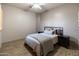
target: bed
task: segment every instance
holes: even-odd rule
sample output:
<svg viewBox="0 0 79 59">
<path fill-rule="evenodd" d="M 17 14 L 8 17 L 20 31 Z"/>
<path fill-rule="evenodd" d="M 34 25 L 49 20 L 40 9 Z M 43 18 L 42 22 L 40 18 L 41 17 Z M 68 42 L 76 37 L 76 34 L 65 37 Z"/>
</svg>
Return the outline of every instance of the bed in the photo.
<svg viewBox="0 0 79 59">
<path fill-rule="evenodd" d="M 42 33 L 36 33 L 30 34 L 27 36 L 26 36 L 25 40 L 25 44 L 26 44 L 32 48 L 35 53 L 36 51 L 36 53 L 38 56 L 43 55 L 48 55 L 46 54 L 54 49 L 54 43 L 55 45 L 58 41 L 58 35 L 61 35 L 63 31 L 62 27 L 51 27 L 47 26 L 45 27 L 44 28 L 44 32 Z"/>
</svg>

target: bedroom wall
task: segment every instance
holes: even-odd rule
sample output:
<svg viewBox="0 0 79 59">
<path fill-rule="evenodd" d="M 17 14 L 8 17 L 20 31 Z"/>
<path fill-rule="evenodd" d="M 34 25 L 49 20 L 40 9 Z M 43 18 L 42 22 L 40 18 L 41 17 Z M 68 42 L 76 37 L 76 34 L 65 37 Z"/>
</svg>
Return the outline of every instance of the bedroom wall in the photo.
<svg viewBox="0 0 79 59">
<path fill-rule="evenodd" d="M 36 14 L 32 12 L 22 10 L 13 6 L 9 6 L 9 5 L 4 4 L 2 5 L 3 13 L 3 29 L 2 36 L 2 40 L 3 44 L 5 42 L 16 40 L 18 39 L 22 39 L 26 37 L 27 34 L 28 36 L 28 34 L 36 32 Z"/>
<path fill-rule="evenodd" d="M 0 47 L 1 49 L 2 41 L 1 43 L 2 39 L 1 32 L 0 33 Z"/>
<path fill-rule="evenodd" d="M 37 27 L 37 32 L 40 31 L 40 18 L 41 20 L 40 15 L 41 14 L 37 13 L 36 17 L 37 19 L 37 23 L 36 21 L 37 25 L 36 24 Z"/>
<path fill-rule="evenodd" d="M 60 6 L 56 8 L 49 10 L 48 11 L 41 14 L 41 25 L 40 30 L 43 30 L 43 27 L 46 26 L 52 26 L 63 27 L 64 29 L 64 35 L 68 35 L 72 38 L 70 39 L 79 44 L 79 33 L 78 20 L 78 12 L 79 4 L 66 4 L 61 6 Z"/>
<path fill-rule="evenodd" d="M 0 6 L 0 49 L 1 47 L 2 41 L 1 43 L 2 39 L 1 33 L 2 31 L 2 12 L 1 3 Z"/>
</svg>

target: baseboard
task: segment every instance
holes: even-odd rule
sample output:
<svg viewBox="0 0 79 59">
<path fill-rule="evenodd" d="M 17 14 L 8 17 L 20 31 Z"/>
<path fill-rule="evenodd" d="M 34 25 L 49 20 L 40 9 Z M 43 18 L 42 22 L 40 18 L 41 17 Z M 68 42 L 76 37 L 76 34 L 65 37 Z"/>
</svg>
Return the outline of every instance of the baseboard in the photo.
<svg viewBox="0 0 79 59">
<path fill-rule="evenodd" d="M 21 38 L 19 39 L 11 40 L 3 42 L 2 43 L 2 44 L 14 41 L 23 39 L 25 38 Z"/>
</svg>

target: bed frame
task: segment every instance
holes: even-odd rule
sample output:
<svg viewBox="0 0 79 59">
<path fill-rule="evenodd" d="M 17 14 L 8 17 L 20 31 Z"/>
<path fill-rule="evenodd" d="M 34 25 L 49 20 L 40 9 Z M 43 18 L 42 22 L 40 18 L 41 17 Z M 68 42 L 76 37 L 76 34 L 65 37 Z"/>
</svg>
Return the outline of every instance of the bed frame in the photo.
<svg viewBox="0 0 79 59">
<path fill-rule="evenodd" d="M 63 27 L 52 27 L 46 26 L 45 25 L 44 30 L 49 29 L 54 30 L 52 29 L 56 29 L 56 34 L 59 35 L 63 35 Z M 33 50 L 28 44 L 24 43 L 25 48 L 29 50 L 28 51 L 34 56 L 38 56 L 35 54 L 37 53 L 33 51 Z"/>
</svg>

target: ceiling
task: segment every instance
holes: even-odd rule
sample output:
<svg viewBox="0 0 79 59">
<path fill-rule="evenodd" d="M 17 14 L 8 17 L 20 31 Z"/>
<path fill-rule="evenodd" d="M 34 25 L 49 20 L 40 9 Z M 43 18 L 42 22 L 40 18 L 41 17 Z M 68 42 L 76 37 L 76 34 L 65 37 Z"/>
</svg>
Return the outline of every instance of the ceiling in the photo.
<svg viewBox="0 0 79 59">
<path fill-rule="evenodd" d="M 5 4 L 13 6 L 19 8 L 20 8 L 24 10 L 28 10 L 36 13 L 41 13 L 52 8 L 54 8 L 64 4 L 65 3 L 44 3 L 44 5 L 41 5 L 42 9 L 32 9 L 31 6 L 32 8 L 32 3 L 7 3 Z"/>
</svg>

